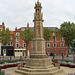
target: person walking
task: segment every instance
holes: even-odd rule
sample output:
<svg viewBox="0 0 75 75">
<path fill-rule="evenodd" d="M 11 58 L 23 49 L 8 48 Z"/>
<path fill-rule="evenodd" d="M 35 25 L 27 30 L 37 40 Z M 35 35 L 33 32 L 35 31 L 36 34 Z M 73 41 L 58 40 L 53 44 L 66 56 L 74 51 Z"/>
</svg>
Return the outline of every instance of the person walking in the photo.
<svg viewBox="0 0 75 75">
<path fill-rule="evenodd" d="M 63 52 L 61 53 L 62 59 L 64 59 Z"/>
</svg>

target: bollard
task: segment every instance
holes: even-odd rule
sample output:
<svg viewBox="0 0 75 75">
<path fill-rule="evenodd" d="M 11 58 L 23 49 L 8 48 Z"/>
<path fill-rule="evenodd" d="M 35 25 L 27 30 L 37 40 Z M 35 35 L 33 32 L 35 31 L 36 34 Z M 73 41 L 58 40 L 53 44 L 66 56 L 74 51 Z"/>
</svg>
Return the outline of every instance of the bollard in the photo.
<svg viewBox="0 0 75 75">
<path fill-rule="evenodd" d="M 20 60 L 22 60 L 22 56 L 20 56 Z"/>
<path fill-rule="evenodd" d="M 12 58 L 12 56 L 10 56 L 10 61 Z"/>
</svg>

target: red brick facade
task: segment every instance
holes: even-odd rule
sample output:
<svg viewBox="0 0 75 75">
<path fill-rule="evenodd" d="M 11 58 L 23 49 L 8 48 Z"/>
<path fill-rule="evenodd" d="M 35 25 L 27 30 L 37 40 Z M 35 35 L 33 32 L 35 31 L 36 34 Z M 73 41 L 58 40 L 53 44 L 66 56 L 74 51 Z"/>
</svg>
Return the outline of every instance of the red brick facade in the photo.
<svg viewBox="0 0 75 75">
<path fill-rule="evenodd" d="M 14 55 L 20 55 L 20 56 L 22 55 L 22 56 L 25 56 L 28 55 L 28 51 L 29 51 L 29 56 L 31 54 L 32 51 L 32 41 L 30 41 L 30 43 L 28 44 L 28 49 L 26 50 L 25 46 L 27 45 L 23 42 L 22 38 L 16 36 L 20 36 L 20 32 L 24 31 L 26 29 L 26 27 L 21 27 L 21 28 L 17 29 L 17 27 L 15 28 L 15 31 L 11 31 L 11 33 L 14 36 L 11 38 L 11 41 L 10 41 L 11 43 L 10 43 L 10 46 L 12 44 L 14 46 Z M 64 55 L 66 55 L 66 46 L 65 46 L 65 41 L 64 41 L 64 38 L 60 37 L 58 33 L 56 36 L 54 36 L 52 35 L 49 41 L 46 41 L 45 46 L 46 47 L 46 54 L 48 54 L 49 55 L 53 53 L 54 54 L 55 53 L 56 55 L 61 55 L 62 52 L 64 53 Z M 33 27 L 29 27 L 29 24 L 27 24 L 27 28 L 31 28 L 31 31 L 33 31 Z M 5 27 L 5 26 L 4 26 Z M 5 29 L 5 28 L 4 28 Z M 20 53 L 20 54 L 19 54 Z"/>
</svg>

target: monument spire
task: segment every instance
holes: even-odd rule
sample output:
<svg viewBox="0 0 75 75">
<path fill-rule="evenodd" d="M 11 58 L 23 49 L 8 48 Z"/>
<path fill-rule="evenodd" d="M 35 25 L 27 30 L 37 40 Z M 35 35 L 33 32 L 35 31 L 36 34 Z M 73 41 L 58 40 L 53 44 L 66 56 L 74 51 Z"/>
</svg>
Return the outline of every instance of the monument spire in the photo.
<svg viewBox="0 0 75 75">
<path fill-rule="evenodd" d="M 41 11 L 42 7 L 40 2 L 38 1 L 40 0 L 37 0 L 37 3 L 35 5 L 35 9 L 34 18 L 33 23 L 34 21 L 34 38 L 43 38 L 43 13 Z"/>
<path fill-rule="evenodd" d="M 39 2 L 39 0 L 36 1 Z"/>
</svg>

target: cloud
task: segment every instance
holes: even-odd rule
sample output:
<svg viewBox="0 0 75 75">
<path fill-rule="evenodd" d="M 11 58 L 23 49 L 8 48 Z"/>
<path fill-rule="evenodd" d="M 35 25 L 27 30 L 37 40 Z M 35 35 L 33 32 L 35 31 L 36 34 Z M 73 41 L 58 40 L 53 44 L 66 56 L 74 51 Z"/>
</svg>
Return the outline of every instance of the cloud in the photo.
<svg viewBox="0 0 75 75">
<path fill-rule="evenodd" d="M 6 27 L 8 27 L 12 30 L 14 30 L 17 25 L 18 28 L 22 27 L 27 26 L 27 22 L 29 22 L 30 26 L 34 26 L 33 20 L 34 16 L 33 13 L 34 15 L 34 8 L 35 2 L 38 0 L 0 0 L 0 24 L 3 20 L 5 23 Z M 74 11 L 75 3 L 74 5 L 75 1 L 73 0 L 40 0 L 42 4 L 42 11 L 44 15 L 44 26 L 45 26 L 49 27 L 48 26 L 52 27 L 50 26 L 56 27 L 60 27 L 61 23 L 65 22 L 63 21 L 68 21 L 75 22 L 75 9 Z"/>
</svg>

